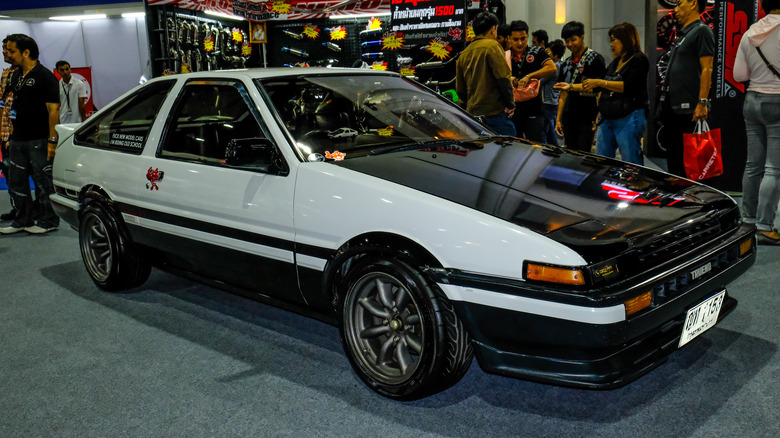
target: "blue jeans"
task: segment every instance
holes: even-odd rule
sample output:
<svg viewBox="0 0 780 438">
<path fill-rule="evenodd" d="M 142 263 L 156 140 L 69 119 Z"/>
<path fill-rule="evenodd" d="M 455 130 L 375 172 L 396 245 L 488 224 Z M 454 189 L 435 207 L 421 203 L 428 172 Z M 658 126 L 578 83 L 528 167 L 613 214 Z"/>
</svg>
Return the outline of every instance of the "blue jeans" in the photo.
<svg viewBox="0 0 780 438">
<path fill-rule="evenodd" d="M 606 157 L 615 158 L 616 150 L 619 150 L 623 161 L 643 165 L 643 156 L 641 143 L 646 125 L 646 119 L 644 109 L 637 109 L 628 116 L 618 119 L 604 120 L 598 128 L 595 153 Z"/>
<path fill-rule="evenodd" d="M 9 150 L 9 161 L 8 166 L 9 176 L 7 180 L 10 194 L 14 207 L 18 210 L 16 218 L 12 221 L 12 227 L 26 227 L 34 225 L 32 217 L 32 201 L 28 175 L 31 173 L 36 187 L 41 189 L 38 199 L 40 212 L 38 219 L 38 226 L 45 228 L 50 228 L 59 226 L 59 218 L 52 209 L 49 197 L 54 191 L 52 177 L 52 163 L 47 158 L 47 139 L 23 141 L 11 140 Z"/>
<path fill-rule="evenodd" d="M 747 137 L 747 161 L 742 182 L 743 195 L 742 202 L 744 220 L 748 223 L 754 223 L 759 230 L 768 231 L 772 230 L 780 196 L 780 95 L 776 95 L 748 92 L 746 96 L 743 108 L 743 114 L 745 118 Z"/>
<path fill-rule="evenodd" d="M 557 146 L 559 145 L 556 132 L 555 131 L 555 126 L 558 110 L 558 105 L 543 104 L 543 111 L 544 125 L 542 131 L 542 136 L 541 141 L 546 144 Z"/>
<path fill-rule="evenodd" d="M 517 132 L 514 124 L 508 114 L 503 112 L 492 116 L 484 116 L 485 124 L 496 133 L 503 136 L 516 136 Z"/>
</svg>

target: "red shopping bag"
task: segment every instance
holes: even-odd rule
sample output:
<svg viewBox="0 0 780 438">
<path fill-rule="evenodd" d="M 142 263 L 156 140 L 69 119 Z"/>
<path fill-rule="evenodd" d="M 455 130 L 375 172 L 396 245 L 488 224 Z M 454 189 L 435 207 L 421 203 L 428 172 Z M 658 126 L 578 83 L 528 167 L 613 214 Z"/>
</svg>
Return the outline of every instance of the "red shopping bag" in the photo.
<svg viewBox="0 0 780 438">
<path fill-rule="evenodd" d="M 721 151 L 721 136 L 720 129 L 716 129 L 710 130 L 706 121 L 698 121 L 693 133 L 683 135 L 684 158 L 684 165 L 687 177 L 692 180 L 697 181 L 717 176 L 722 175 L 723 171 Z"/>
</svg>

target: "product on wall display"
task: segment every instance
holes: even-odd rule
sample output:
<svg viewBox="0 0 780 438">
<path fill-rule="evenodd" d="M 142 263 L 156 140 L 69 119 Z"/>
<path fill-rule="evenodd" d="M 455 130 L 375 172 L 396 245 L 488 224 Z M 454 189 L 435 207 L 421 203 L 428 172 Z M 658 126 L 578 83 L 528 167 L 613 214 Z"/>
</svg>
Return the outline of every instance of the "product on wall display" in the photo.
<svg viewBox="0 0 780 438">
<path fill-rule="evenodd" d="M 245 67 L 253 51 L 247 37 L 249 30 L 247 21 L 225 20 L 224 22 L 211 18 L 200 11 L 177 6 L 192 5 L 192 1 L 186 3 L 173 0 L 163 1 L 149 0 L 147 4 L 147 24 L 151 51 L 152 71 L 154 76 Z"/>
</svg>

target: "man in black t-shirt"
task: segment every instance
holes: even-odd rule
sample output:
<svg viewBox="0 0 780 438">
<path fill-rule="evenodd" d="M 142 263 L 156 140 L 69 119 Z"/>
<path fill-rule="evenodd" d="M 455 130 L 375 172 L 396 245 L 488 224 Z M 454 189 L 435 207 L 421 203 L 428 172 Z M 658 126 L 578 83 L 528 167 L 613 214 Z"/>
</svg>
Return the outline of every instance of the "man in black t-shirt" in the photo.
<svg viewBox="0 0 780 438">
<path fill-rule="evenodd" d="M 678 24 L 678 34 L 671 50 L 670 60 L 665 79 L 662 85 L 661 120 L 663 126 L 661 142 L 667 152 L 668 172 L 679 176 L 686 177 L 683 161 L 683 134 L 693 132 L 697 121 L 706 121 L 709 114 L 709 101 L 708 97 L 710 92 L 715 43 L 712 31 L 699 17 L 706 7 L 705 0 L 679 0 L 674 11 Z"/>
<path fill-rule="evenodd" d="M 23 231 L 35 234 L 45 233 L 56 229 L 59 224 L 59 219 L 52 209 L 49 197 L 54 192 L 51 174 L 51 168 L 54 151 L 57 143 L 57 134 L 54 128 L 59 121 L 59 101 L 58 82 L 54 74 L 38 62 L 39 49 L 36 43 L 31 37 L 21 34 L 8 35 L 7 50 L 12 64 L 20 67 L 11 78 L 14 96 L 11 114 L 13 129 L 9 147 L 9 193 L 18 212 L 10 225 L 0 229 L 0 234 L 11 234 Z M 40 213 L 37 224 L 32 220 L 32 202 L 28 179 L 29 168 L 36 186 L 41 188 L 39 203 Z"/>
<path fill-rule="evenodd" d="M 590 152 L 592 147 L 594 135 L 594 125 L 598 113 L 596 95 L 593 91 L 583 90 L 582 83 L 585 79 L 594 79 L 603 78 L 606 72 L 606 64 L 603 56 L 585 46 L 584 41 L 584 26 L 581 22 L 572 21 L 563 26 L 561 36 L 572 55 L 564 61 L 559 75 L 560 81 L 553 87 L 560 90 L 558 113 L 556 121 L 556 133 L 564 137 L 566 147 L 585 152 Z"/>
<path fill-rule="evenodd" d="M 557 68 L 545 50 L 539 46 L 528 47 L 528 24 L 521 20 L 516 20 L 510 24 L 512 46 L 511 51 L 512 76 L 516 79 L 518 87 L 522 88 L 526 86 L 531 79 L 540 80 L 557 73 Z M 544 123 L 544 117 L 541 93 L 533 98 L 521 102 L 517 102 L 513 119 L 517 132 L 517 136 L 533 141 L 542 142 Z"/>
</svg>

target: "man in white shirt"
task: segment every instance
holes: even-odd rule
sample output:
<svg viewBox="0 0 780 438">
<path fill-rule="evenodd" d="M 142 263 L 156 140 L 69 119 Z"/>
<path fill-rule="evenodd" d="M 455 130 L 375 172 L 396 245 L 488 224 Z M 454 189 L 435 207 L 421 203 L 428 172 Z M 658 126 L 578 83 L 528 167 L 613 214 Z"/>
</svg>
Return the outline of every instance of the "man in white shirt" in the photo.
<svg viewBox="0 0 780 438">
<path fill-rule="evenodd" d="M 86 107 L 85 107 L 87 96 L 85 85 L 81 80 L 72 78 L 70 64 L 66 61 L 58 61 L 56 64 L 57 73 L 62 77 L 59 82 L 60 106 L 60 123 L 64 124 L 69 123 L 80 123 L 86 120 Z"/>
</svg>

